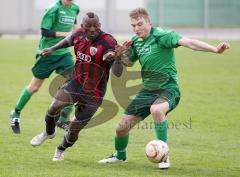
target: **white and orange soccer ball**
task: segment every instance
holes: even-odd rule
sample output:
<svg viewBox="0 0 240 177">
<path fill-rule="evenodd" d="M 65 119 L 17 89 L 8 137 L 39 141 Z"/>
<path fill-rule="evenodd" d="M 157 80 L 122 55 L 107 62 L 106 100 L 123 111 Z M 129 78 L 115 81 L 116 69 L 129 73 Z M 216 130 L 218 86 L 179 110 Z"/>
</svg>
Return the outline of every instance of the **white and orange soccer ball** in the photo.
<svg viewBox="0 0 240 177">
<path fill-rule="evenodd" d="M 145 149 L 145 153 L 149 160 L 154 163 L 159 163 L 165 161 L 167 158 L 169 153 L 169 149 L 167 144 L 164 142 L 160 140 L 153 140 L 151 141 L 146 145 Z"/>
</svg>

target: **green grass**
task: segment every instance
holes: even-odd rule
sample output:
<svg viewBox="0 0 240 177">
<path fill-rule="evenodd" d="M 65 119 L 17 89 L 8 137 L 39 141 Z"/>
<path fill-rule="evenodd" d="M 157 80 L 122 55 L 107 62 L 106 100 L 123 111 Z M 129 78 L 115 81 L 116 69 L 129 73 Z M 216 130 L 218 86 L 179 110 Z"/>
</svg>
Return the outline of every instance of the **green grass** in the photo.
<svg viewBox="0 0 240 177">
<path fill-rule="evenodd" d="M 0 76 L 1 80 L 0 93 L 0 108 L 1 112 L 0 123 L 0 177 L 55 177 L 94 176 L 105 177 L 124 176 L 128 177 L 141 176 L 178 176 L 201 177 L 240 176 L 240 155 L 239 151 L 240 143 L 239 133 L 240 119 L 240 59 L 240 43 L 236 41 L 230 42 L 232 48 L 223 55 L 218 55 L 191 51 L 183 48 L 177 49 L 177 65 L 182 93 L 180 104 L 168 117 L 170 122 L 169 138 L 169 144 L 171 151 L 171 169 L 163 171 L 159 170 L 156 165 L 149 162 L 142 151 L 146 143 L 154 138 L 154 131 L 142 123 L 131 132 L 130 141 L 128 148 L 128 163 L 124 164 L 98 165 L 97 161 L 113 153 L 113 140 L 115 124 L 120 120 L 123 110 L 120 106 L 118 114 L 111 120 L 104 124 L 81 132 L 78 142 L 65 153 L 65 161 L 58 163 L 50 161 L 56 146 L 61 142 L 64 132 L 59 130 L 55 139 L 47 142 L 40 147 L 34 148 L 29 144 L 31 138 L 44 129 L 44 115 L 51 100 L 48 90 L 48 86 L 55 75 L 46 81 L 41 89 L 31 100 L 22 113 L 21 126 L 22 131 L 20 135 L 13 134 L 9 126 L 9 114 L 15 103 L 23 87 L 27 85 L 31 78 L 31 68 L 34 63 L 34 58 L 37 41 L 33 40 L 18 40 L 14 39 L 8 40 L 0 39 Z M 110 86 L 106 98 L 113 101 Z M 184 123 L 188 124 L 191 118 L 191 128 L 185 128 Z M 151 116 L 146 121 L 150 124 Z M 214 40 L 211 44 L 217 44 Z"/>
</svg>

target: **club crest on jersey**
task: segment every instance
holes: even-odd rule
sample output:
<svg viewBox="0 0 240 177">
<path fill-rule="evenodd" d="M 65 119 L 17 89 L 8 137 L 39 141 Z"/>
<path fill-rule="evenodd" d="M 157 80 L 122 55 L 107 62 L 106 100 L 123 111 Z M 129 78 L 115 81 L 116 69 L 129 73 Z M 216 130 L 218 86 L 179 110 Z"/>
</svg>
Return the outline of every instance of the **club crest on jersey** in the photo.
<svg viewBox="0 0 240 177">
<path fill-rule="evenodd" d="M 98 50 L 96 47 L 90 47 L 90 53 L 92 56 L 96 55 L 96 54 Z"/>
</svg>

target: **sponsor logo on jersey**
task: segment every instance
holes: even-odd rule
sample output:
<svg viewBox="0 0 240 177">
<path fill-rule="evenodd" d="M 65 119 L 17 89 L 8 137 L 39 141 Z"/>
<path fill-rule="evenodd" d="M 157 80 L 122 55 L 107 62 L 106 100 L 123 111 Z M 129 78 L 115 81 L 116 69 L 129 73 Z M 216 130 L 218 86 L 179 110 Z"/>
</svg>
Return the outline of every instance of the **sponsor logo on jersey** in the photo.
<svg viewBox="0 0 240 177">
<path fill-rule="evenodd" d="M 65 15 L 67 13 L 65 11 L 61 11 L 58 13 L 63 14 Z"/>
<path fill-rule="evenodd" d="M 77 52 L 77 58 L 78 58 L 83 62 L 88 62 L 88 63 L 92 61 L 91 56 L 84 54 L 80 52 Z"/>
<path fill-rule="evenodd" d="M 145 45 L 143 46 L 137 46 L 136 49 L 138 55 L 140 55 L 149 54 L 151 51 L 151 46 L 149 45 Z"/>
<path fill-rule="evenodd" d="M 96 54 L 98 50 L 96 47 L 90 47 L 90 53 L 92 56 L 96 55 Z"/>
<path fill-rule="evenodd" d="M 62 16 L 59 18 L 59 22 L 65 24 L 72 24 L 70 25 L 74 24 L 75 18 L 76 17 L 66 16 Z"/>
</svg>

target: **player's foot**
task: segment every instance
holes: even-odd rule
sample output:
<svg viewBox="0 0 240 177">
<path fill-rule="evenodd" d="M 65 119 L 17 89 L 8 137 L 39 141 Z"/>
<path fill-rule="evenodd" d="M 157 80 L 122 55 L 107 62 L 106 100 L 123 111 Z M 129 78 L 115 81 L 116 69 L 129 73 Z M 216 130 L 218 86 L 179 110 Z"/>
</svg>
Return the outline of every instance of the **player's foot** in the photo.
<svg viewBox="0 0 240 177">
<path fill-rule="evenodd" d="M 19 134 L 20 134 L 20 119 L 19 114 L 15 113 L 15 112 L 13 109 L 10 114 L 10 125 L 14 133 Z"/>
<path fill-rule="evenodd" d="M 33 138 L 32 139 L 30 142 L 31 145 L 34 146 L 38 146 L 42 144 L 45 140 L 49 139 L 53 139 L 55 136 L 55 134 L 49 135 L 45 132 L 45 131 L 37 135 Z"/>
<path fill-rule="evenodd" d="M 169 156 L 168 157 L 164 162 L 159 163 L 159 168 L 162 169 L 168 169 L 170 167 L 170 163 Z"/>
<path fill-rule="evenodd" d="M 123 162 L 127 162 L 127 159 L 119 159 L 113 155 L 110 156 L 110 157 L 103 159 L 97 162 L 101 164 L 110 163 L 114 163 Z"/>
<path fill-rule="evenodd" d="M 60 150 L 57 148 L 56 149 L 52 160 L 55 161 L 63 161 L 64 159 L 64 151 Z"/>
<path fill-rule="evenodd" d="M 59 119 L 56 123 L 57 127 L 62 128 L 60 129 L 68 130 L 69 128 L 70 121 L 64 122 L 60 122 Z"/>
</svg>

